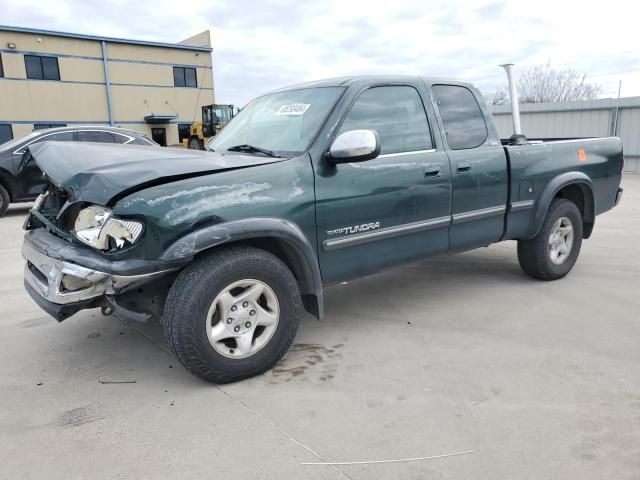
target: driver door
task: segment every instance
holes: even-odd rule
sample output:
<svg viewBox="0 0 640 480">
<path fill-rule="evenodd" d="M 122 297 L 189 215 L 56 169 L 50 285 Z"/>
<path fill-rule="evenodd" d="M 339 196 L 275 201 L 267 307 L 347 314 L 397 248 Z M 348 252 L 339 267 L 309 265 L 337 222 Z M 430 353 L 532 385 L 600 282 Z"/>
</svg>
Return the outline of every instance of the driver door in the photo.
<svg viewBox="0 0 640 480">
<path fill-rule="evenodd" d="M 369 129 L 378 131 L 381 143 L 381 154 L 375 159 L 363 162 L 334 165 L 323 159 L 316 169 L 316 205 L 319 257 L 324 283 L 334 283 L 415 260 L 419 258 L 448 251 L 449 245 L 451 175 L 448 158 L 442 147 L 436 147 L 429 125 L 422 95 L 414 85 L 389 85 L 369 88 L 360 93 L 349 110 L 337 134 L 350 130 Z"/>
</svg>

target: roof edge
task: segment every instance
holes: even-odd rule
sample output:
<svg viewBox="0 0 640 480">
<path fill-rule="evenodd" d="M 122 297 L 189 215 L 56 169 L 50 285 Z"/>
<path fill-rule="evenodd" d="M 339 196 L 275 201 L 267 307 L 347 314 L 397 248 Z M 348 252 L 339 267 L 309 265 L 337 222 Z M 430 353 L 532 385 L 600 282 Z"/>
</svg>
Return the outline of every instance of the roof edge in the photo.
<svg viewBox="0 0 640 480">
<path fill-rule="evenodd" d="M 143 40 L 137 40 L 84 34 L 32 28 L 26 27 L 11 26 L 5 25 L 0 25 L 0 31 L 5 31 L 19 33 L 24 33 L 44 35 L 63 37 L 96 41 L 102 41 L 112 43 L 130 44 L 135 45 L 157 47 L 197 51 L 212 52 L 212 48 L 208 46 L 204 46 L 173 43 L 158 42 Z"/>
</svg>

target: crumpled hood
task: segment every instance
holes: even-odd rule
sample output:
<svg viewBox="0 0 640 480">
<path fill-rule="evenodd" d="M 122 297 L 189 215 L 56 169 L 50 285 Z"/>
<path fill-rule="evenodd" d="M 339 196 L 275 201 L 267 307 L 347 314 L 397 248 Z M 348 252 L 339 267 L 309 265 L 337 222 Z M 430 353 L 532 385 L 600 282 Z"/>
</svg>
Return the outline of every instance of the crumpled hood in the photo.
<svg viewBox="0 0 640 480">
<path fill-rule="evenodd" d="M 61 142 L 49 141 L 35 144 L 28 148 L 39 168 L 44 172 L 52 183 L 67 192 L 71 202 L 82 201 L 103 205 L 108 205 L 115 199 L 150 186 L 190 177 L 278 162 L 284 159 L 236 154 L 222 154 L 205 151 L 146 146 L 76 142 Z"/>
</svg>

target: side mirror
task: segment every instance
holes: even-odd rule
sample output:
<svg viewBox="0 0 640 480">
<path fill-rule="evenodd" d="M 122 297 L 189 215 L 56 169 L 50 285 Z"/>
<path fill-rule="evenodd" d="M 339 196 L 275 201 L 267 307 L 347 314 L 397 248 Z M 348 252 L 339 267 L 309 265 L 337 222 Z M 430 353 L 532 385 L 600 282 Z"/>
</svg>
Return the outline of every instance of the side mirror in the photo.
<svg viewBox="0 0 640 480">
<path fill-rule="evenodd" d="M 380 153 L 380 141 L 378 133 L 374 130 L 350 130 L 339 135 L 332 144 L 326 157 L 328 161 L 335 164 L 342 163 L 360 162 L 376 158 Z"/>
</svg>

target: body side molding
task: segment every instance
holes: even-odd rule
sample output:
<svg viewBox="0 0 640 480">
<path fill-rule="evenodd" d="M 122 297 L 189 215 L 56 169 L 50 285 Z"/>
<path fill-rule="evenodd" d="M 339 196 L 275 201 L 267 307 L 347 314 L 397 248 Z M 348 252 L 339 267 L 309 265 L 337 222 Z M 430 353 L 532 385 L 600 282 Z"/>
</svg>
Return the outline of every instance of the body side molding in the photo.
<svg viewBox="0 0 640 480">
<path fill-rule="evenodd" d="M 458 224 L 490 217 L 504 214 L 506 210 L 506 206 L 502 205 L 499 206 L 491 207 L 477 210 L 469 211 L 453 215 L 452 224 Z"/>
<path fill-rule="evenodd" d="M 450 217 L 446 216 L 425 221 L 421 221 L 393 226 L 380 229 L 365 233 L 359 233 L 338 238 L 325 240 L 322 245 L 324 251 L 329 251 L 341 248 L 358 245 L 378 240 L 386 239 L 398 236 L 436 228 L 449 225 L 451 221 Z"/>
</svg>

